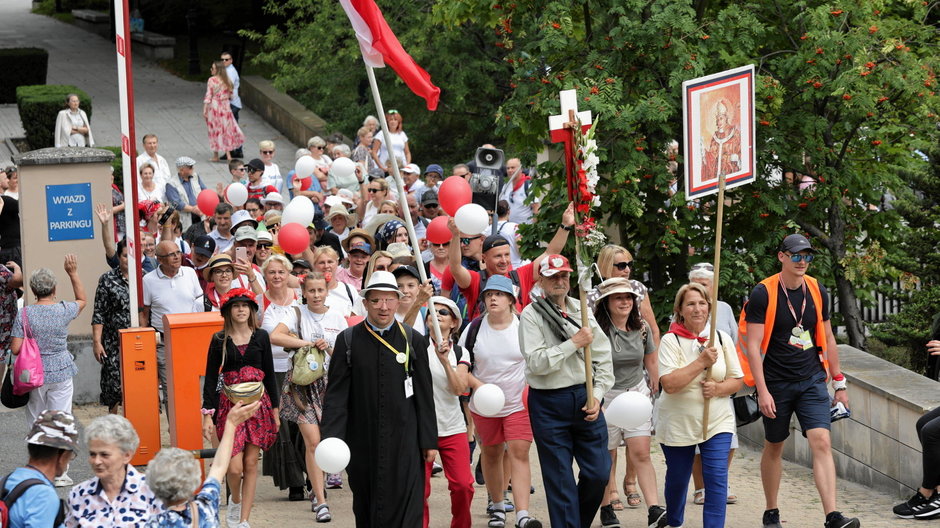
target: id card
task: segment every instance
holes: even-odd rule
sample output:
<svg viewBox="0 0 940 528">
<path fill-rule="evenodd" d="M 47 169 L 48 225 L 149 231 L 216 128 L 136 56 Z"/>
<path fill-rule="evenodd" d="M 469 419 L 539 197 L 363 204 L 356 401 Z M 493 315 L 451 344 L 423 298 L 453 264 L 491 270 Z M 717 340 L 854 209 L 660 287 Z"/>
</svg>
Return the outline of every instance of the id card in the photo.
<svg viewBox="0 0 940 528">
<path fill-rule="evenodd" d="M 405 399 L 409 398 L 413 396 L 413 380 L 410 376 L 405 378 L 404 385 L 404 389 Z"/>
<path fill-rule="evenodd" d="M 800 337 L 801 342 L 802 340 L 802 346 L 804 350 L 808 350 L 812 348 L 813 344 L 810 332 L 808 330 L 804 330 Z"/>
</svg>

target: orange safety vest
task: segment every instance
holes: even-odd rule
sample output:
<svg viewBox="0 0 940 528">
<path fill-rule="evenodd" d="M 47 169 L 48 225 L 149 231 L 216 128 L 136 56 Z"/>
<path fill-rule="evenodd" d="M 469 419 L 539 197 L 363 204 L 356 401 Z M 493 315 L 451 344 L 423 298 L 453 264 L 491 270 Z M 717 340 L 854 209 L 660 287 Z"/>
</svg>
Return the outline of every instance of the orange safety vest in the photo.
<svg viewBox="0 0 940 528">
<path fill-rule="evenodd" d="M 817 280 L 805 274 L 804 279 L 814 303 L 817 321 L 815 327 L 815 337 L 814 341 L 819 351 L 819 357 L 827 376 L 827 381 L 829 376 L 828 353 L 828 344 L 822 312 L 823 303 L 821 291 Z M 777 298 L 779 287 L 779 273 L 760 281 L 765 287 L 768 293 L 768 303 L 765 315 L 764 332 L 760 347 L 762 357 L 766 354 L 775 321 Z M 749 365 L 747 353 L 747 341 L 746 302 L 740 313 L 738 329 L 739 338 L 736 346 L 746 385 L 752 387 L 756 385 Z"/>
</svg>

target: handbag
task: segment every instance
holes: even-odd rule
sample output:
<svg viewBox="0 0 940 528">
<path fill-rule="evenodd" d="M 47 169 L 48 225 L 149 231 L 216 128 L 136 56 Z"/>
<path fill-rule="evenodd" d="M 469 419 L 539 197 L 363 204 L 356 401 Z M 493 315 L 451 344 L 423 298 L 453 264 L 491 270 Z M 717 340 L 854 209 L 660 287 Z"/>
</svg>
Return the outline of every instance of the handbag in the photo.
<svg viewBox="0 0 940 528">
<path fill-rule="evenodd" d="M 217 391 L 221 391 L 233 404 L 237 404 L 240 400 L 244 405 L 248 405 L 257 401 L 263 397 L 265 390 L 262 381 L 243 382 L 229 385 L 222 383 L 222 371 L 227 353 L 227 345 L 228 339 L 227 334 L 223 334 L 222 357 L 217 380 Z"/>
<path fill-rule="evenodd" d="M 13 366 L 13 394 L 18 396 L 26 394 L 34 389 L 42 386 L 44 382 L 44 372 L 39 347 L 29 324 L 27 314 L 28 310 L 25 306 L 21 312 L 24 335 L 22 344 Z"/>
<path fill-rule="evenodd" d="M 29 393 L 18 395 L 14 394 L 13 389 L 13 382 L 12 377 L 13 369 L 12 365 L 7 365 L 0 389 L 0 403 L 6 407 L 12 409 L 23 407 L 28 404 L 30 397 Z"/>
<path fill-rule="evenodd" d="M 732 397 L 732 403 L 735 415 L 737 428 L 757 421 L 762 415 L 759 409 L 758 398 L 756 392 L 740 395 L 736 395 Z"/>
<path fill-rule="evenodd" d="M 292 365 L 291 383 L 300 386 L 307 386 L 322 378 L 325 374 L 325 352 L 313 346 L 306 346 L 293 350 Z M 294 307 L 298 320 L 298 334 L 303 336 L 302 329 L 302 317 L 299 307 Z"/>
</svg>

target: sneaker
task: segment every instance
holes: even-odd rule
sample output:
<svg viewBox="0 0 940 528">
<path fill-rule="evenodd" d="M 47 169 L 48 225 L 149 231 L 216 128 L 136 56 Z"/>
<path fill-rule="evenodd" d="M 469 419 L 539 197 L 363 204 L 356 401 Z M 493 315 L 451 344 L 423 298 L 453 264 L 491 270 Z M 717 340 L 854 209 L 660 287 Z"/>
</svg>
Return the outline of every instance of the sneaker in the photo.
<svg viewBox="0 0 940 528">
<path fill-rule="evenodd" d="M 315 514 L 316 514 L 315 519 L 317 523 L 326 523 L 332 521 L 332 517 L 328 505 L 324 503 L 317 506 L 314 510 Z"/>
<path fill-rule="evenodd" d="M 516 528 L 542 528 L 542 523 L 536 519 L 528 516 L 525 516 L 518 520 L 515 525 Z M 619 524 L 615 526 L 619 527 Z"/>
<path fill-rule="evenodd" d="M 934 491 L 928 504 L 920 511 L 915 514 L 915 518 L 924 520 L 935 518 L 940 515 L 940 492 Z"/>
<path fill-rule="evenodd" d="M 604 528 L 620 528 L 620 524 L 618 519 L 611 505 L 601 506 L 600 511 L 600 515 L 601 523 Z"/>
<path fill-rule="evenodd" d="M 229 495 L 227 505 L 226 516 L 226 520 L 229 528 L 239 528 L 241 512 L 241 504 L 234 503 L 231 495 Z"/>
<path fill-rule="evenodd" d="M 340 474 L 328 474 L 326 481 L 326 489 L 342 489 L 343 485 L 343 481 Z"/>
<path fill-rule="evenodd" d="M 443 472 L 443 468 L 439 463 L 435 462 L 434 462 L 432 466 L 432 470 L 431 472 L 432 476 L 440 473 Z"/>
<path fill-rule="evenodd" d="M 666 515 L 666 510 L 663 506 L 653 505 L 648 508 L 648 519 L 647 523 L 649 528 L 664 528 L 667 522 Z"/>
<path fill-rule="evenodd" d="M 59 476 L 54 479 L 54 487 L 68 487 L 73 485 L 73 481 L 66 473 L 60 476 Z"/>
<path fill-rule="evenodd" d="M 248 521 L 243 521 L 238 524 L 237 528 L 250 528 L 250 525 Z"/>
<path fill-rule="evenodd" d="M 918 518 L 919 519 L 925 519 L 931 517 L 940 513 L 940 492 L 935 491 L 930 498 L 925 497 L 918 491 L 907 501 L 894 507 L 893 510 L 894 514 L 901 518 L 908 519 Z"/>
<path fill-rule="evenodd" d="M 505 522 L 506 516 L 504 511 L 495 510 L 490 513 L 487 528 L 505 528 Z"/>
<path fill-rule="evenodd" d="M 857 518 L 847 518 L 843 516 L 841 512 L 833 511 L 826 515 L 825 528 L 857 528 L 861 525 Z"/>
<path fill-rule="evenodd" d="M 763 518 L 762 523 L 764 528 L 783 528 L 780 522 L 780 518 L 779 509 L 774 509 L 770 510 L 766 510 L 763 514 Z"/>
</svg>

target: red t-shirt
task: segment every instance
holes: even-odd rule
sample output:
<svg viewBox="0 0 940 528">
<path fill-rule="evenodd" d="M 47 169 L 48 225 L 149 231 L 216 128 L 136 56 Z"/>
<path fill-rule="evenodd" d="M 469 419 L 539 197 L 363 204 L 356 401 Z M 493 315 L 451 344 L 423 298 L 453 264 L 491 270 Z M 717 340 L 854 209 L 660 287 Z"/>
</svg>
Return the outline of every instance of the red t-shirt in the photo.
<svg viewBox="0 0 940 528">
<path fill-rule="evenodd" d="M 534 285 L 534 268 L 531 262 L 514 270 L 518 274 L 519 285 L 513 284 L 516 291 L 516 307 L 520 311 L 531 302 L 529 295 Z M 467 312 L 468 320 L 472 320 L 480 315 L 478 308 L 478 302 L 481 288 L 480 273 L 475 271 L 469 271 L 471 278 L 470 285 L 466 288 L 461 288 L 460 292 L 467 300 Z M 446 288 L 442 280 L 442 288 Z M 453 280 L 451 277 L 451 287 L 453 284 Z"/>
<path fill-rule="evenodd" d="M 248 193 L 248 197 L 251 198 L 263 199 L 264 197 L 273 192 L 278 192 L 276 188 L 271 185 L 254 187 L 250 185 L 247 187 Z"/>
</svg>

